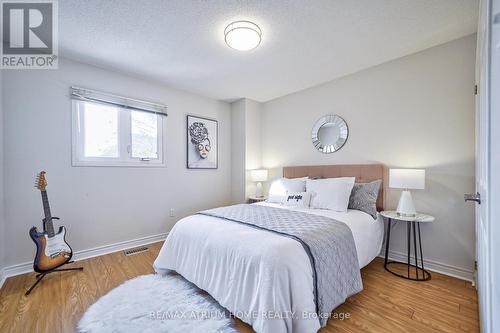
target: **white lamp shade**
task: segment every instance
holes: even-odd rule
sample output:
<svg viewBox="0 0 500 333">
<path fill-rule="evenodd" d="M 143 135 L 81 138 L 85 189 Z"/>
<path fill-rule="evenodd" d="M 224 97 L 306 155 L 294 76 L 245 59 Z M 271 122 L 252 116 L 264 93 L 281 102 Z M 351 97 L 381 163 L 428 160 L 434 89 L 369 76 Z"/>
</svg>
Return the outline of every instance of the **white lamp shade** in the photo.
<svg viewBox="0 0 500 333">
<path fill-rule="evenodd" d="M 389 188 L 412 189 L 425 189 L 425 169 L 390 169 L 389 172 Z"/>
<path fill-rule="evenodd" d="M 251 178 L 252 181 L 257 182 L 263 182 L 267 181 L 268 177 L 268 170 L 263 169 L 259 169 L 257 170 L 251 170 L 250 174 Z"/>
</svg>

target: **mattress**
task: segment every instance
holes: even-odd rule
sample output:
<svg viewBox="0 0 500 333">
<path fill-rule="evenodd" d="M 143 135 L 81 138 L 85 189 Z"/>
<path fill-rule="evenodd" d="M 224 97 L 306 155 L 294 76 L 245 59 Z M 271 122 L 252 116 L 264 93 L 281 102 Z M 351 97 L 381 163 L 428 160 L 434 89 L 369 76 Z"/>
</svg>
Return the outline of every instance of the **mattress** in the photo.
<svg viewBox="0 0 500 333">
<path fill-rule="evenodd" d="M 176 271 L 189 281 L 206 291 L 223 306 L 243 321 L 251 325 L 256 332 L 298 332 L 302 333 L 317 332 L 320 326 L 315 309 L 313 289 L 313 276 L 310 261 L 301 244 L 295 240 L 270 232 L 204 215 L 192 215 L 178 221 L 169 234 L 154 264 L 157 273 Z M 345 223 L 352 230 L 360 269 L 372 261 L 380 252 L 383 239 L 383 222 L 380 216 L 375 220 L 369 215 L 360 211 L 352 210 L 342 213 L 326 210 L 303 208 L 291 208 L 276 204 L 262 202 L 255 204 L 295 210 L 326 216 Z"/>
</svg>

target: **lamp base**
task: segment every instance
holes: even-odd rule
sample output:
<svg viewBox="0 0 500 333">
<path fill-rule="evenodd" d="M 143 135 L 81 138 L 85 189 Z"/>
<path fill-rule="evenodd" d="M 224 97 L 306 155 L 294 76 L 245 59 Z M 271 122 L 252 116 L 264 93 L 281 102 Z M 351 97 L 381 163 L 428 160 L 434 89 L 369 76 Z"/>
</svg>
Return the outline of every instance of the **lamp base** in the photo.
<svg viewBox="0 0 500 333">
<path fill-rule="evenodd" d="M 262 184 L 261 182 L 257 182 L 256 186 L 256 190 L 255 197 L 260 198 L 264 197 L 262 193 Z"/>
<path fill-rule="evenodd" d="M 413 201 L 410 191 L 406 190 L 402 191 L 398 205 L 397 210 L 398 215 L 406 217 L 412 217 L 416 216 L 416 212 Z"/>
</svg>

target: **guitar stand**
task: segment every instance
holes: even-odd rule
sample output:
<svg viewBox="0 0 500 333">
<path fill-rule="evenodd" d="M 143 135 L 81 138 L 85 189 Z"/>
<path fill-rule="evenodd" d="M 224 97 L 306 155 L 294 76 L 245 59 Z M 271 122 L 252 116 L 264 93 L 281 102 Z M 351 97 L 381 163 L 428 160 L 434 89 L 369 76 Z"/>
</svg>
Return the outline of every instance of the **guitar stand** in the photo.
<svg viewBox="0 0 500 333">
<path fill-rule="evenodd" d="M 26 296 L 30 294 L 33 289 L 37 286 L 46 275 L 51 273 L 65 271 L 82 271 L 84 267 L 79 267 L 75 268 L 57 268 L 41 273 L 36 275 L 36 282 L 27 290 L 25 294 Z M 71 261 L 66 263 L 67 264 L 73 263 L 75 261 Z"/>
</svg>

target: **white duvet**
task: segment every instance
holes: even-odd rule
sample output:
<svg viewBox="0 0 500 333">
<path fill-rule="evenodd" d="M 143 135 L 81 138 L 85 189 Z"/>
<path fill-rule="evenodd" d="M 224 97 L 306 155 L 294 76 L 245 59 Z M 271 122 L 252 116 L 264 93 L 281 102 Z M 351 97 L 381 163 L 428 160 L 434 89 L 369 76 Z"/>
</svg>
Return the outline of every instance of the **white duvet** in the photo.
<svg viewBox="0 0 500 333">
<path fill-rule="evenodd" d="M 246 226 L 241 224 L 202 215 L 192 215 L 177 222 L 169 234 L 154 264 L 155 270 L 160 274 L 172 269 L 211 295 L 224 307 L 245 322 L 250 324 L 257 333 L 272 333 L 289 332 L 308 333 L 317 332 L 320 326 L 315 310 L 312 269 L 308 256 L 300 243 L 295 240 L 270 232 Z M 376 220 L 364 212 L 353 210 L 342 213 L 326 210 L 299 208 L 294 210 L 330 217 L 346 223 L 352 231 L 357 251 L 360 269 L 372 261 L 380 252 L 383 236 L 383 223 L 380 217 Z M 265 205 L 287 209 L 294 209 L 275 204 L 259 203 Z"/>
</svg>

